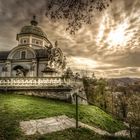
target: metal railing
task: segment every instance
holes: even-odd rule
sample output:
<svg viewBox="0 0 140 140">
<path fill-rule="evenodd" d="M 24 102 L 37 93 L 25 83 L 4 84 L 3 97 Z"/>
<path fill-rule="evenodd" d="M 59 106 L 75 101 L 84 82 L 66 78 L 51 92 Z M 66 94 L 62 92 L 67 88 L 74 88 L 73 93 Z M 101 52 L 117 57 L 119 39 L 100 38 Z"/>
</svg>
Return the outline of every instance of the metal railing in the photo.
<svg viewBox="0 0 140 140">
<path fill-rule="evenodd" d="M 79 105 L 78 100 L 79 98 L 86 101 L 92 105 L 94 105 L 94 104 L 90 102 L 85 98 L 81 96 L 76 93 L 74 94 L 75 98 L 75 102 L 76 114 L 76 119 L 75 117 L 76 121 L 76 128 L 79 128 L 79 123 L 78 125 L 79 119 L 79 112 L 78 103 Z"/>
<path fill-rule="evenodd" d="M 79 126 L 78 124 L 79 120 L 79 101 L 78 103 L 79 99 L 85 100 L 88 104 L 96 106 L 95 105 L 95 104 L 87 99 L 81 96 L 76 93 L 74 94 L 75 98 L 75 105 L 76 111 L 75 109 L 76 113 L 75 111 L 76 115 L 76 119 L 75 117 L 76 121 L 76 128 L 80 127 Z"/>
</svg>

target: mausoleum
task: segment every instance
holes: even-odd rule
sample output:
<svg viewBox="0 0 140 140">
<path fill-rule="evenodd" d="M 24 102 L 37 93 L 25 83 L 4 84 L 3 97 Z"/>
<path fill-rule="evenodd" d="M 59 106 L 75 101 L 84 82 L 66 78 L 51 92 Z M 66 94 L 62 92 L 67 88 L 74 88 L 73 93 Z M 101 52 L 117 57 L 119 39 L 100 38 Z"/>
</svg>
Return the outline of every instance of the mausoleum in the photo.
<svg viewBox="0 0 140 140">
<path fill-rule="evenodd" d="M 38 23 L 36 20 L 35 15 L 31 21 L 30 25 L 24 26 L 17 35 L 16 38 L 18 45 L 11 50 L 9 51 L 1 51 L 0 54 L 0 90 L 7 91 L 12 91 L 26 94 L 31 95 L 43 96 L 51 98 L 56 98 L 64 100 L 71 100 L 72 96 L 76 90 L 80 90 L 85 97 L 85 95 L 84 89 L 82 83 L 78 81 L 76 85 L 73 80 L 65 80 L 64 77 L 65 73 L 67 69 L 66 62 L 66 58 L 63 53 L 61 49 L 62 48 L 58 46 L 57 40 L 55 43 L 51 43 L 46 34 L 38 25 Z"/>
</svg>

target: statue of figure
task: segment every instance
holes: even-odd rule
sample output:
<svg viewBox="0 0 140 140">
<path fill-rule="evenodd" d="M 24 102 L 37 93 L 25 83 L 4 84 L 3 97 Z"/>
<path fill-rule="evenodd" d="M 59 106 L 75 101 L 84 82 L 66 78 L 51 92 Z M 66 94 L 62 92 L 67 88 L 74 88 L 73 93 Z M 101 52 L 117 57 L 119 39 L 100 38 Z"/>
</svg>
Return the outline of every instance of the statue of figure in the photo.
<svg viewBox="0 0 140 140">
<path fill-rule="evenodd" d="M 66 61 L 66 57 L 64 56 L 62 64 L 62 69 L 64 70 L 66 67 L 67 62 Z"/>
<path fill-rule="evenodd" d="M 47 47 L 48 50 L 47 51 L 48 53 L 49 65 L 50 66 L 52 67 L 57 66 L 61 59 L 61 51 L 59 47 L 58 49 L 58 44 L 56 40 L 55 45 L 55 47 L 50 46 L 52 47 Z"/>
<path fill-rule="evenodd" d="M 2 70 L 3 72 L 7 72 L 8 70 L 8 64 L 7 63 L 3 66 Z"/>
<path fill-rule="evenodd" d="M 18 65 L 14 67 L 13 70 L 16 71 L 16 76 L 21 77 L 26 77 L 27 73 L 28 73 L 29 69 L 23 67 L 23 66 Z"/>
<path fill-rule="evenodd" d="M 24 77 L 24 74 L 22 70 L 18 69 L 16 71 L 16 76 L 20 77 Z"/>
<path fill-rule="evenodd" d="M 58 48 L 58 42 L 56 40 L 55 44 L 55 48 L 53 48 L 53 61 L 55 61 L 55 63 L 59 63 L 56 65 L 60 65 L 59 64 L 62 60 L 62 52 L 60 48 Z"/>
<path fill-rule="evenodd" d="M 52 45 L 48 45 L 50 46 L 45 46 L 47 50 L 47 55 L 49 60 L 50 60 L 52 53 L 52 47 L 53 49 Z"/>
<path fill-rule="evenodd" d="M 58 42 L 56 41 L 54 45 L 54 48 L 52 45 L 46 46 L 47 50 L 48 60 L 48 65 L 51 67 L 60 67 L 62 64 L 63 59 L 62 56 L 62 52 L 60 48 L 58 48 Z"/>
<path fill-rule="evenodd" d="M 58 42 L 56 40 L 55 42 L 55 46 L 57 49 L 58 45 Z"/>
<path fill-rule="evenodd" d="M 49 63 L 48 61 L 45 65 L 44 71 L 45 70 L 49 67 Z"/>
<path fill-rule="evenodd" d="M 61 67 L 63 63 L 63 61 L 59 59 L 57 64 L 58 68 L 62 68 Z"/>
<path fill-rule="evenodd" d="M 32 71 L 34 71 L 36 66 L 36 62 L 33 62 L 30 69 Z"/>
</svg>

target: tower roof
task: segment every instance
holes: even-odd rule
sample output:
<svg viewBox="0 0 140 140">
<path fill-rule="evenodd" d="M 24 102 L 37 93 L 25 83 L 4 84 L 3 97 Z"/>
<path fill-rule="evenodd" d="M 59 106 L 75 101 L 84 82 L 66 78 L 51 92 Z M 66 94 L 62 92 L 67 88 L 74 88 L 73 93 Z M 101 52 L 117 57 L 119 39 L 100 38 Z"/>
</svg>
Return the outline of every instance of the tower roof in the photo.
<svg viewBox="0 0 140 140">
<path fill-rule="evenodd" d="M 47 39 L 47 36 L 40 27 L 36 26 L 38 25 L 38 21 L 37 23 L 36 19 L 34 15 L 33 18 L 30 23 L 32 24 L 30 25 L 29 25 L 22 27 L 22 28 L 19 34 L 17 34 L 17 41 L 19 37 L 19 36 L 31 34 L 31 35 L 35 35 L 39 37 L 42 37 Z"/>
</svg>

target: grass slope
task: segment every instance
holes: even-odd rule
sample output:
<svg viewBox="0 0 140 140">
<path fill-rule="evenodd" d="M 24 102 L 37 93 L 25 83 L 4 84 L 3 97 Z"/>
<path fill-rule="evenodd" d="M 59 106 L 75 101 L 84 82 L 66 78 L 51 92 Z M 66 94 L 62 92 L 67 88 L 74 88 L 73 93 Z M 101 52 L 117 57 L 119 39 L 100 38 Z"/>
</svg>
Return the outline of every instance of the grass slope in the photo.
<svg viewBox="0 0 140 140">
<path fill-rule="evenodd" d="M 70 128 L 72 129 L 68 129 L 63 131 L 56 132 L 49 134 L 41 136 L 35 136 L 29 137 L 26 139 L 33 140 L 129 140 L 128 138 L 118 137 L 117 138 L 106 136 L 100 136 L 94 133 L 92 133 L 94 132 L 88 129 L 82 128 L 74 129 L 76 128 Z"/>
<path fill-rule="evenodd" d="M 0 94 L 0 140 L 5 140 L 3 139 L 10 140 L 15 140 L 16 137 L 23 137 L 20 135 L 22 135 L 19 129 L 19 122 L 22 120 L 38 119 L 41 118 L 56 116 L 60 115 L 64 115 L 64 114 L 70 117 L 75 117 L 75 105 L 58 101 L 54 101 L 37 97 L 26 96 L 22 95 L 6 94 Z M 87 123 L 94 126 L 97 125 L 97 126 L 110 132 L 114 132 L 123 129 L 124 127 L 121 122 L 118 121 L 114 119 L 109 115 L 100 109 L 94 106 L 86 105 L 80 105 L 79 110 L 79 117 L 81 122 Z"/>
</svg>

